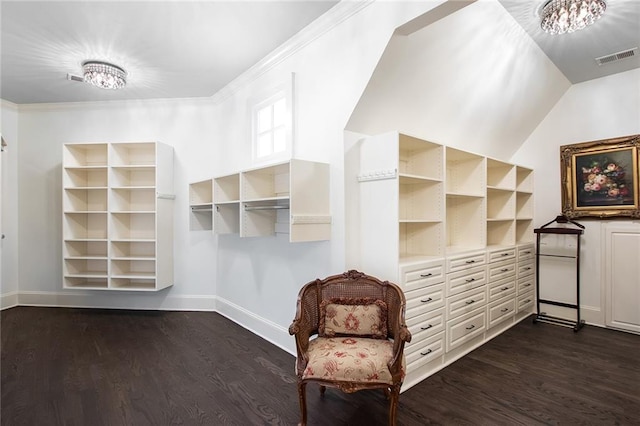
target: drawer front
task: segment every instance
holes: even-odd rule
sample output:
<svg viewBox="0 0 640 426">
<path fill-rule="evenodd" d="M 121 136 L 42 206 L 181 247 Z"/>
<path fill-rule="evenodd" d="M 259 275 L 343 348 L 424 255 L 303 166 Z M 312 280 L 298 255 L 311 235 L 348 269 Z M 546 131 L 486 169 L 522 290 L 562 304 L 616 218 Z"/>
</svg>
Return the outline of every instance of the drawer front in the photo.
<svg viewBox="0 0 640 426">
<path fill-rule="evenodd" d="M 460 293 L 475 288 L 480 287 L 486 284 L 486 278 L 487 274 L 485 266 L 479 266 L 470 269 L 454 272 L 447 275 L 446 280 L 447 295 L 449 296 Z"/>
<path fill-rule="evenodd" d="M 468 316 L 456 321 L 452 321 L 447 324 L 447 330 L 446 334 L 447 340 L 447 352 L 475 337 L 482 334 L 486 329 L 486 309 L 480 309 Z"/>
<path fill-rule="evenodd" d="M 516 273 L 516 265 L 514 260 L 506 260 L 498 263 L 490 264 L 488 269 L 489 281 L 490 282 L 501 279 L 507 277 L 515 277 Z"/>
<path fill-rule="evenodd" d="M 500 301 L 490 304 L 487 309 L 488 325 L 489 328 L 505 320 L 514 316 L 516 312 L 516 302 L 514 298 L 510 298 L 504 301 Z"/>
<path fill-rule="evenodd" d="M 463 270 L 476 266 L 482 265 L 486 264 L 486 252 L 474 252 L 476 253 L 469 254 L 462 256 L 458 256 L 447 258 L 447 273 Z"/>
<path fill-rule="evenodd" d="M 400 278 L 403 289 L 408 291 L 444 282 L 444 259 L 434 261 L 400 266 Z"/>
<path fill-rule="evenodd" d="M 516 246 L 511 248 L 491 251 L 488 254 L 488 262 L 491 263 L 504 260 L 511 259 L 516 259 Z"/>
<path fill-rule="evenodd" d="M 518 262 L 518 278 L 524 277 L 525 276 L 532 275 L 534 272 L 535 265 L 533 260 L 527 260 L 529 261 L 522 262 Z"/>
<path fill-rule="evenodd" d="M 450 320 L 464 314 L 468 313 L 486 305 L 486 291 L 485 287 L 480 289 L 474 289 L 458 295 L 447 298 L 446 307 L 447 319 Z"/>
<path fill-rule="evenodd" d="M 488 289 L 488 299 L 489 303 L 499 300 L 511 295 L 515 295 L 516 291 L 516 282 L 514 277 L 508 277 L 489 284 Z"/>
<path fill-rule="evenodd" d="M 440 332 L 444 330 L 444 308 L 440 308 L 435 310 L 416 316 L 406 320 L 406 324 L 412 335 L 412 341 L 410 344 L 416 343 L 424 339 Z"/>
<path fill-rule="evenodd" d="M 424 340 L 418 345 L 414 345 L 412 342 L 409 346 L 405 346 L 405 351 L 404 351 L 406 363 L 407 371 L 412 371 L 427 363 L 436 359 L 444 354 L 445 342 L 444 331 Z"/>
<path fill-rule="evenodd" d="M 406 320 L 439 308 L 444 306 L 444 284 L 439 284 L 434 286 L 426 287 L 410 291 L 405 293 L 407 303 L 405 316 Z"/>
<path fill-rule="evenodd" d="M 532 245 L 527 245 L 519 246 L 517 252 L 517 258 L 519 262 L 528 259 L 533 259 L 535 254 L 534 246 L 531 244 Z"/>
<path fill-rule="evenodd" d="M 531 293 L 526 293 L 518 296 L 517 301 L 517 312 L 525 312 L 525 311 L 529 312 L 534 307 L 535 301 L 534 292 L 529 292 Z"/>
<path fill-rule="evenodd" d="M 532 274 L 528 276 L 523 277 L 525 278 L 520 278 L 517 280 L 517 284 L 518 294 L 523 294 L 527 292 L 533 291 L 535 287 L 535 278 Z"/>
</svg>

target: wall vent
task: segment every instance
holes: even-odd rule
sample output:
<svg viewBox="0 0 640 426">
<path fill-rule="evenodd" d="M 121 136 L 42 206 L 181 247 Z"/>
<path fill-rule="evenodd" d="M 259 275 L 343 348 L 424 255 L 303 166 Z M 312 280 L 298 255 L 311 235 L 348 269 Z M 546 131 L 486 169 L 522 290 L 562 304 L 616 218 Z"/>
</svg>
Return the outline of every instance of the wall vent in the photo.
<svg viewBox="0 0 640 426">
<path fill-rule="evenodd" d="M 635 56 L 637 55 L 638 47 L 630 49 L 608 55 L 599 57 L 595 59 L 598 65 L 602 65 L 614 62 L 631 57 Z"/>
</svg>

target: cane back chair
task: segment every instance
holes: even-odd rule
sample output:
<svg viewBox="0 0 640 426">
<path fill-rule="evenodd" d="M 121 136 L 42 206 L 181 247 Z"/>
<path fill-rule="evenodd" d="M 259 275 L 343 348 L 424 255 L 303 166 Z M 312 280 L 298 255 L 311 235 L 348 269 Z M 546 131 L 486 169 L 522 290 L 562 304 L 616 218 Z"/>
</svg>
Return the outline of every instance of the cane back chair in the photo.
<svg viewBox="0 0 640 426">
<path fill-rule="evenodd" d="M 389 425 L 395 425 L 398 399 L 405 372 L 403 345 L 411 340 L 411 335 L 405 324 L 405 297 L 398 285 L 352 270 L 345 273 L 315 280 L 302 287 L 298 295 L 296 316 L 288 331 L 295 336 L 297 353 L 296 370 L 302 426 L 307 425 L 306 386 L 309 382 L 319 383 L 322 396 L 327 386 L 350 393 L 365 389 L 383 389 L 389 400 Z"/>
</svg>

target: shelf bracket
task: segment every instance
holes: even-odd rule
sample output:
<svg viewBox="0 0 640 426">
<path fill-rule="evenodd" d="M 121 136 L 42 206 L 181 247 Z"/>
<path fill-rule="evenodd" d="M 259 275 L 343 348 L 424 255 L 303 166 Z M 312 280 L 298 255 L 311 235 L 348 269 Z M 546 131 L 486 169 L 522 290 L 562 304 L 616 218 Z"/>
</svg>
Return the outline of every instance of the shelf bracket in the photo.
<svg viewBox="0 0 640 426">
<path fill-rule="evenodd" d="M 329 215 L 291 215 L 291 224 L 295 225 L 300 224 L 332 224 L 332 217 Z"/>
<path fill-rule="evenodd" d="M 175 200 L 175 195 L 173 194 L 171 194 L 157 193 L 157 197 L 158 199 L 162 199 Z"/>
<path fill-rule="evenodd" d="M 394 179 L 398 176 L 397 169 L 389 169 L 387 170 L 378 170 L 365 173 L 358 175 L 358 181 L 360 182 L 380 180 L 390 179 Z"/>
</svg>

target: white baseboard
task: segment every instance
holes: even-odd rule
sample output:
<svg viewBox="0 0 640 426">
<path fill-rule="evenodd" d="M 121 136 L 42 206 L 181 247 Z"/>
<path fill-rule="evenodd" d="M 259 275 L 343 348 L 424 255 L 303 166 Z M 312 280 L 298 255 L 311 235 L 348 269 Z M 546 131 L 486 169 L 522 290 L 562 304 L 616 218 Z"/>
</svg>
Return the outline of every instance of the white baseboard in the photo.
<svg viewBox="0 0 640 426">
<path fill-rule="evenodd" d="M 18 292 L 13 291 L 15 292 L 10 292 L 2 294 L 0 294 L 0 310 L 2 310 L 17 306 L 18 304 Z"/>
<path fill-rule="evenodd" d="M 89 294 L 80 292 L 76 293 L 66 292 L 19 292 L 17 296 L 17 304 L 21 306 L 72 307 L 79 308 L 116 309 L 151 310 L 196 311 L 216 311 L 216 297 L 211 295 L 185 296 L 167 296 L 166 292 L 162 292 L 150 294 L 146 292 L 142 293 L 128 292 L 124 293 L 106 292 L 99 294 L 93 291 Z"/>
<path fill-rule="evenodd" d="M 217 300 L 217 312 L 235 322 L 246 329 L 275 345 L 287 352 L 295 356 L 296 354 L 294 337 L 290 336 L 287 329 L 279 325 L 229 301 L 218 297 Z"/>
</svg>

